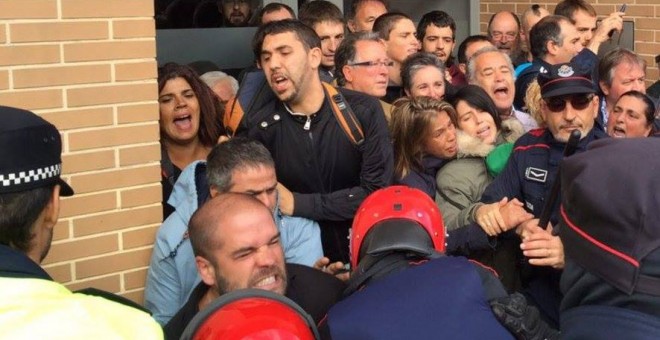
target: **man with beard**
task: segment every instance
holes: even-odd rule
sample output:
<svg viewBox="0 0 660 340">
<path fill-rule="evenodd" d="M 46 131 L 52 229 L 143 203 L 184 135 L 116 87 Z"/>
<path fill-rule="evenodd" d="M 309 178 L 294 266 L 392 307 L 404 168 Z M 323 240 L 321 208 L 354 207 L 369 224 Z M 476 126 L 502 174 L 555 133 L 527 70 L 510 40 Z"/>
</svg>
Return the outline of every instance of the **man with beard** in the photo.
<svg viewBox="0 0 660 340">
<path fill-rule="evenodd" d="M 191 293 L 200 281 L 195 265 L 193 250 L 189 239 L 187 226 L 193 213 L 211 197 L 230 192 L 250 194 L 269 208 L 281 235 L 281 242 L 287 262 L 311 266 L 323 256 L 318 223 L 307 219 L 283 215 L 279 208 L 276 177 L 273 159 L 267 149 L 258 142 L 241 138 L 234 138 L 214 146 L 206 161 L 194 162 L 183 170 L 175 186 L 169 201 L 176 209 L 165 221 L 158 231 L 146 282 L 145 293 L 145 305 L 153 314 L 157 321 L 164 325 L 184 305 Z"/>
<path fill-rule="evenodd" d="M 525 56 L 520 47 L 521 40 L 520 37 L 521 26 L 520 21 L 515 13 L 508 11 L 501 11 L 494 14 L 490 19 L 487 30 L 488 35 L 492 42 L 499 50 L 509 55 L 515 66 L 525 62 Z"/>
<path fill-rule="evenodd" d="M 453 86 L 460 87 L 467 84 L 464 74 L 460 70 L 452 54 L 455 43 L 455 37 L 456 25 L 454 20 L 450 15 L 443 11 L 436 10 L 424 14 L 417 27 L 418 40 L 421 42 L 421 51 L 435 54 L 445 65 L 447 69 L 447 79 Z"/>
<path fill-rule="evenodd" d="M 223 294 L 236 290 L 250 288 L 262 289 L 287 296 L 303 308 L 317 323 L 324 317 L 328 310 L 340 297 L 345 287 L 344 283 L 330 275 L 309 267 L 293 264 L 285 264 L 279 231 L 268 208 L 257 199 L 247 194 L 228 193 L 219 195 L 206 203 L 192 216 L 188 229 L 190 240 L 195 256 L 195 263 L 202 281 L 195 289 L 187 302 L 164 328 L 167 339 L 179 339 L 184 329 L 198 311 L 202 310 L 213 300 Z"/>
<path fill-rule="evenodd" d="M 251 0 L 218 0 L 217 3 L 218 9 L 222 14 L 224 23 L 223 27 L 243 27 L 248 26 L 252 11 L 251 4 Z"/>
<path fill-rule="evenodd" d="M 15 108 L 0 106 L 0 115 L 4 121 L 0 125 L 0 326 L 2 330 L 0 337 L 8 339 L 44 339 L 56 337 L 62 339 L 96 339 L 105 338 L 149 340 L 162 338 L 160 327 L 146 312 L 102 298 L 120 299 L 112 294 L 95 291 L 101 297 L 75 293 L 53 280 L 40 264 L 48 254 L 60 211 L 60 196 L 70 196 L 74 194 L 73 189 L 60 178 L 62 166 L 61 154 L 62 146 L 60 134 L 55 126 L 31 112 Z"/>
<path fill-rule="evenodd" d="M 317 221 L 320 225 L 324 254 L 333 261 L 348 262 L 348 229 L 359 204 L 370 192 L 390 184 L 393 172 L 393 156 L 384 114 L 377 99 L 354 91 L 323 86 L 318 71 L 322 57 L 319 38 L 312 29 L 298 21 L 284 20 L 270 23 L 259 28 L 253 42 L 255 56 L 264 72 L 268 83 L 278 99 L 269 102 L 261 110 L 244 116 L 238 128 L 237 135 L 246 135 L 263 143 L 273 156 L 278 179 L 282 185 L 278 187 L 280 195 L 280 208 L 283 214 L 304 217 Z M 353 118 L 351 133 L 338 122 L 349 122 L 344 117 Z M 331 95 L 332 90 L 339 92 Z"/>
<path fill-rule="evenodd" d="M 528 298 L 536 304 L 544 315 L 556 327 L 559 320 L 559 305 L 561 298 L 559 287 L 559 278 L 564 265 L 564 257 L 563 246 L 558 237 L 552 235 L 550 226 L 539 226 L 539 217 L 544 207 L 548 191 L 557 177 L 559 164 L 562 159 L 565 147 L 573 130 L 581 131 L 581 138 L 576 147 L 577 152 L 585 151 L 589 143 L 607 137 L 602 130 L 593 128 L 598 109 L 598 100 L 588 70 L 580 69 L 576 63 L 552 65 L 547 71 L 539 74 L 538 79 L 541 90 L 541 116 L 547 127 L 530 131 L 517 140 L 510 158 L 505 168 L 484 191 L 481 201 L 487 204 L 507 199 L 517 198 L 535 218 L 522 223 L 516 229 L 522 241 L 520 247 L 525 258 L 520 270 L 524 291 Z M 475 219 L 480 225 L 498 230 L 498 238 L 517 239 L 516 235 L 506 231 L 517 226 L 504 224 L 498 207 L 484 205 L 476 209 Z M 559 207 L 556 203 L 551 209 L 550 225 L 556 225 L 559 219 Z"/>
<path fill-rule="evenodd" d="M 474 53 L 468 62 L 467 73 L 467 79 L 470 84 L 478 85 L 486 91 L 493 101 L 498 110 L 502 120 L 511 119 L 518 119 L 522 124 L 526 131 L 532 130 L 538 126 L 535 120 L 527 113 L 516 110 L 513 105 L 515 95 L 514 70 L 509 56 L 494 47 L 484 47 Z"/>
</svg>

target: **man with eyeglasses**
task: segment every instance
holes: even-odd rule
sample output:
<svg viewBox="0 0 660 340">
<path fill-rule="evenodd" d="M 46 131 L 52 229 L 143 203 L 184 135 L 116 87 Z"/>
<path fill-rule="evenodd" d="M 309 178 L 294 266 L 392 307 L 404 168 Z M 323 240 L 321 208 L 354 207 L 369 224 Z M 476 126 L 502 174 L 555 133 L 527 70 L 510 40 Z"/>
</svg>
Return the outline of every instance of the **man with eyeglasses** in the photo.
<svg viewBox="0 0 660 340">
<path fill-rule="evenodd" d="M 508 11 L 501 11 L 494 14 L 490 19 L 487 30 L 488 36 L 493 44 L 501 51 L 510 56 L 515 66 L 521 63 L 526 59 L 520 48 L 520 35 L 521 25 L 519 19 L 515 13 Z"/>
<path fill-rule="evenodd" d="M 224 27 L 241 27 L 248 26 L 252 11 L 251 0 L 217 0 L 218 10 L 222 13 L 224 21 Z"/>
<path fill-rule="evenodd" d="M 340 88 L 337 95 L 331 95 L 328 88 L 321 82 L 318 70 L 322 58 L 321 43 L 317 34 L 309 27 L 298 21 L 284 20 L 269 23 L 259 28 L 253 42 L 255 56 L 264 72 L 268 83 L 277 98 L 269 102 L 261 109 L 244 117 L 236 134 L 260 141 L 273 155 L 279 186 L 280 209 L 283 214 L 308 218 L 317 221 L 321 228 L 321 235 L 324 254 L 332 261 L 348 262 L 349 256 L 348 232 L 358 206 L 369 193 L 390 184 L 393 176 L 393 154 L 386 121 L 381 107 L 376 99 L 361 93 Z M 351 140 L 346 130 L 340 126 L 341 113 L 333 109 L 334 104 L 337 108 L 350 107 L 362 132 L 360 140 Z"/>
<path fill-rule="evenodd" d="M 337 81 L 338 85 L 348 89 L 364 93 L 377 98 L 381 98 L 385 96 L 388 83 L 388 67 L 393 66 L 393 63 L 388 57 L 383 43 L 376 33 L 368 32 L 361 32 L 348 35 L 339 46 L 335 55 L 335 60 Z M 386 117 L 389 120 L 391 105 L 381 100 L 380 101 Z"/>
<path fill-rule="evenodd" d="M 483 225 L 498 228 L 501 233 L 498 238 L 514 238 L 518 236 L 507 230 L 515 228 L 521 239 L 522 254 L 525 258 L 521 266 L 522 285 L 528 298 L 536 304 L 548 320 L 554 322 L 555 328 L 558 321 L 558 311 L 561 294 L 559 290 L 559 279 L 564 263 L 563 245 L 558 237 L 552 235 L 551 228 L 559 221 L 559 211 L 557 203 L 552 208 L 550 219 L 550 226 L 539 226 L 539 217 L 544 207 L 547 194 L 556 178 L 566 144 L 572 131 L 577 130 L 582 133 L 575 152 L 584 152 L 591 141 L 606 138 L 606 134 L 601 130 L 593 128 L 598 109 L 598 98 L 595 93 L 589 71 L 580 69 L 578 64 L 571 63 L 552 65 L 547 71 L 539 74 L 538 79 L 541 90 L 541 115 L 547 128 L 533 130 L 524 135 L 515 143 L 513 152 L 503 172 L 486 188 L 481 201 L 486 204 L 515 198 L 524 203 L 525 208 L 536 217 L 517 226 L 505 224 L 497 207 L 485 205 L 477 209 L 475 219 Z"/>
</svg>

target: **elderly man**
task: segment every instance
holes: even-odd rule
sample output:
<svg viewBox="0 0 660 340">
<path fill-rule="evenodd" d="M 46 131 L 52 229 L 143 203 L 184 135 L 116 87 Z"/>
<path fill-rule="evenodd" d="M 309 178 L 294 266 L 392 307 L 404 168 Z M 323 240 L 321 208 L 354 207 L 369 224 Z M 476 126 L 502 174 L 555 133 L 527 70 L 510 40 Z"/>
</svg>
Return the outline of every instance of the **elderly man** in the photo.
<svg viewBox="0 0 660 340">
<path fill-rule="evenodd" d="M 211 197 L 227 192 L 246 193 L 255 197 L 270 209 L 279 231 L 286 261 L 311 266 L 323 256 L 318 223 L 311 220 L 283 215 L 280 210 L 277 192 L 277 181 L 273 160 L 267 149 L 257 142 L 239 138 L 234 138 L 226 142 L 216 145 L 208 156 L 207 162 L 195 162 L 185 168 L 175 186 L 169 202 L 176 208 L 175 212 L 166 219 L 158 231 L 146 283 L 145 294 L 145 304 L 159 322 L 165 324 L 185 302 L 200 279 L 195 269 L 193 251 L 187 232 L 187 226 L 191 216 L 199 207 Z"/>
<path fill-rule="evenodd" d="M 285 264 L 281 241 L 282 235 L 273 219 L 270 209 L 251 194 L 225 193 L 217 196 L 206 203 L 192 216 L 188 231 L 194 254 L 194 262 L 202 280 L 194 290 L 185 304 L 165 327 L 165 331 L 167 339 L 179 339 L 185 328 L 195 315 L 217 297 L 236 290 L 250 288 L 262 289 L 287 296 L 298 304 L 318 322 L 324 317 L 328 309 L 340 298 L 345 287 L 343 282 L 330 275 L 309 267 L 293 264 Z"/>
<path fill-rule="evenodd" d="M 348 230 L 358 205 L 370 192 L 390 184 L 393 172 L 393 157 L 385 118 L 381 106 L 375 98 L 346 89 L 327 87 L 321 82 L 318 71 L 322 57 L 320 40 L 312 29 L 298 21 L 284 20 L 270 23 L 259 28 L 253 43 L 255 55 L 276 98 L 270 101 L 260 111 L 244 116 L 236 135 L 245 135 L 263 143 L 273 156 L 280 187 L 280 208 L 284 214 L 309 218 L 320 223 L 324 253 L 330 260 L 348 262 Z M 337 91 L 337 95 L 330 95 L 330 91 Z M 339 125 L 340 120 L 347 125 Z M 350 129 L 342 127 L 352 125 Z"/>
<path fill-rule="evenodd" d="M 233 77 L 221 71 L 212 71 L 204 73 L 199 78 L 206 83 L 213 91 L 218 97 L 223 105 L 226 105 L 229 100 L 238 93 L 239 86 L 238 81 Z"/>
<path fill-rule="evenodd" d="M 547 69 L 551 65 L 569 62 L 581 52 L 583 48 L 581 44 L 579 35 L 573 24 L 566 17 L 553 15 L 541 19 L 532 29 L 530 33 L 529 40 L 532 54 L 534 59 L 530 67 L 521 72 L 516 79 L 515 83 L 516 85 L 514 104 L 516 107 L 524 109 L 525 94 L 530 83 L 535 79 L 542 68 Z M 577 63 L 583 61 L 593 64 L 595 56 L 587 50 L 583 57 L 576 59 Z"/>
<path fill-rule="evenodd" d="M 600 89 L 604 95 L 602 99 L 597 123 L 599 128 L 606 129 L 610 113 L 613 112 L 614 106 L 621 94 L 633 90 L 646 93 L 645 81 L 646 75 L 646 61 L 637 54 L 629 50 L 622 48 L 617 48 L 610 51 L 603 56 L 598 65 L 599 85 Z"/>
<path fill-rule="evenodd" d="M 350 31 L 354 33 L 365 31 L 367 32 L 371 32 L 375 21 L 379 16 L 388 12 L 387 3 L 383 0 L 353 0 L 347 17 L 347 26 Z"/>
<path fill-rule="evenodd" d="M 419 50 L 419 42 L 416 36 L 416 29 L 413 22 L 410 17 L 405 14 L 398 12 L 390 12 L 379 17 L 374 24 L 373 29 L 385 43 L 387 53 L 389 58 L 393 61 L 393 65 L 389 69 L 389 81 L 387 93 L 384 99 L 386 102 L 390 103 L 402 96 L 401 83 L 401 65 L 406 58 Z"/>
<path fill-rule="evenodd" d="M 337 68 L 337 83 L 345 88 L 364 93 L 380 99 L 385 96 L 388 82 L 388 69 L 393 63 L 387 55 L 384 44 L 380 39 L 377 34 L 370 32 L 362 32 L 348 35 L 339 47 L 335 56 L 335 64 Z M 389 120 L 391 105 L 382 101 L 380 101 L 387 119 Z"/>
<path fill-rule="evenodd" d="M 578 65 L 571 63 L 551 66 L 546 72 L 539 74 L 538 80 L 541 90 L 541 115 L 547 127 L 531 131 L 524 135 L 515 143 L 513 152 L 503 172 L 486 188 L 481 200 L 485 203 L 500 202 L 503 198 L 519 200 L 529 212 L 538 217 L 544 208 L 547 192 L 557 176 L 558 168 L 568 139 L 573 130 L 578 130 L 582 135 L 577 147 L 577 152 L 584 151 L 589 143 L 598 139 L 606 138 L 605 132 L 593 128 L 598 109 L 598 100 L 588 72 L 580 69 Z M 526 295 L 538 305 L 547 318 L 557 325 L 559 303 L 561 299 L 558 282 L 564 264 L 563 247 L 558 237 L 553 236 L 547 226 L 539 226 L 539 219 L 531 219 L 517 227 L 522 240 L 521 248 L 531 266 L 522 279 Z M 476 219 L 481 226 L 503 232 L 517 226 L 502 224 L 501 211 L 492 205 L 485 205 L 476 209 Z M 555 225 L 559 219 L 559 208 L 555 205 L 551 210 L 550 224 Z M 516 237 L 509 232 L 497 236 L 507 238 Z"/>
<path fill-rule="evenodd" d="M 49 252 L 60 209 L 60 196 L 73 196 L 73 189 L 60 178 L 62 166 L 60 133 L 53 125 L 31 112 L 15 108 L 0 106 L 0 114 L 4 122 L 0 125 L 0 209 L 0 324 L 3 339 L 43 339 L 55 337 L 65 339 L 96 339 L 101 338 L 134 339 L 162 339 L 162 332 L 157 323 L 145 312 L 102 298 L 72 292 L 52 279 L 39 265 Z"/>
<path fill-rule="evenodd" d="M 536 122 L 529 114 L 516 110 L 513 105 L 515 94 L 515 87 L 513 75 L 513 66 L 508 55 L 493 47 L 486 47 L 477 51 L 468 62 L 468 71 L 467 76 L 469 84 L 474 84 L 483 88 L 490 96 L 499 112 L 500 116 L 503 120 L 510 119 L 518 119 L 522 124 L 526 131 L 532 130 L 538 126 Z"/>
<path fill-rule="evenodd" d="M 524 62 L 525 57 L 520 48 L 520 36 L 521 26 L 519 18 L 515 13 L 508 11 L 501 11 L 492 15 L 488 23 L 487 32 L 489 37 L 494 45 L 501 51 L 509 55 L 515 65 L 517 65 Z"/>
<path fill-rule="evenodd" d="M 335 77 L 335 53 L 342 40 L 344 39 L 344 20 L 340 9 L 331 2 L 322 0 L 305 3 L 300 9 L 299 20 L 314 30 L 321 40 L 321 50 L 322 54 L 321 67 L 322 75 L 327 76 L 323 80 L 331 82 Z"/>
</svg>

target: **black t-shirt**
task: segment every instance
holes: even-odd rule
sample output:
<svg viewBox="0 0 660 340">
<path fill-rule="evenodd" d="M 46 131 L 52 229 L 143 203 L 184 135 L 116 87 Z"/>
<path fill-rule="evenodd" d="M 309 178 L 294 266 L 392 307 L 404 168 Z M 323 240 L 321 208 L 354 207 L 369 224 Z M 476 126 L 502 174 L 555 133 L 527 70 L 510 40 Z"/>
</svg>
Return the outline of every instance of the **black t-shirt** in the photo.
<svg viewBox="0 0 660 340">
<path fill-rule="evenodd" d="M 333 276 L 313 268 L 301 265 L 286 263 L 287 277 L 287 290 L 285 295 L 296 303 L 312 317 L 317 324 L 324 318 L 331 306 L 341 299 L 346 284 Z M 186 327 L 198 312 L 198 306 L 201 299 L 205 295 L 209 288 L 203 281 L 193 291 L 190 297 L 186 303 L 164 327 L 165 339 L 179 339 Z"/>
</svg>

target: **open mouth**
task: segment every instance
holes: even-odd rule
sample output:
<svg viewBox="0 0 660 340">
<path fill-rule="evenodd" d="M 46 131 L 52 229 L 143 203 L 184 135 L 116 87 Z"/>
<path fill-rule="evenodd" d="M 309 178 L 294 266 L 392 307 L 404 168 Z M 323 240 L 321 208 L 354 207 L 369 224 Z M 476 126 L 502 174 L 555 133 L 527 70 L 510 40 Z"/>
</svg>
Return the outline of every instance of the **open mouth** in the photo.
<svg viewBox="0 0 660 340">
<path fill-rule="evenodd" d="M 489 136 L 490 136 L 490 132 L 491 130 L 490 126 L 485 126 L 485 127 L 478 130 L 477 133 L 477 137 L 483 140 L 484 139 Z"/>
<path fill-rule="evenodd" d="M 503 85 L 501 86 L 496 87 L 493 93 L 495 97 L 505 98 L 508 97 L 509 93 L 509 89 L 507 86 Z"/>
<path fill-rule="evenodd" d="M 624 138 L 626 137 L 626 133 L 624 129 L 620 128 L 622 127 L 615 126 L 612 130 L 611 137 L 620 138 Z"/>
<path fill-rule="evenodd" d="M 280 74 L 276 74 L 271 77 L 271 83 L 274 91 L 280 93 L 285 91 L 287 87 L 288 82 L 288 78 Z"/>
<path fill-rule="evenodd" d="M 173 123 L 180 129 L 187 129 L 191 127 L 192 125 L 192 117 L 190 114 L 186 114 L 188 115 L 185 115 L 174 118 Z"/>
</svg>

